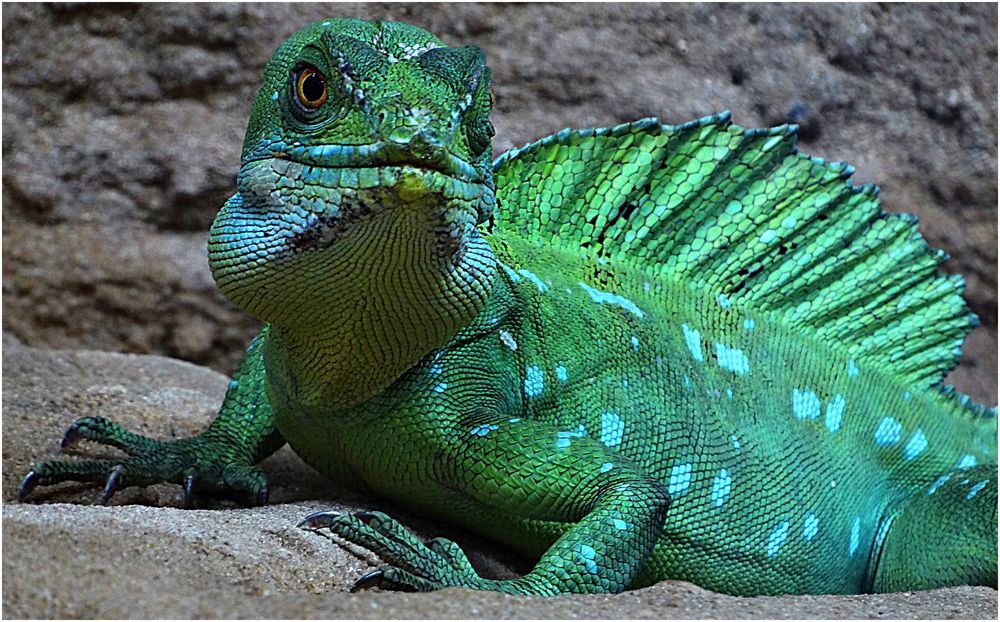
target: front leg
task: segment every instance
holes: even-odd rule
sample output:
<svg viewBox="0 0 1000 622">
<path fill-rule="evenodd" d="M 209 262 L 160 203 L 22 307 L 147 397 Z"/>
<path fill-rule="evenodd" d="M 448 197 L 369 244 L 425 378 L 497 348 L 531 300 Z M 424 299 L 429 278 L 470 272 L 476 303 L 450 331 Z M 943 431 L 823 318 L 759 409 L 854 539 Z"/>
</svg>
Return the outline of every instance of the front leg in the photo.
<svg viewBox="0 0 1000 622">
<path fill-rule="evenodd" d="M 442 435 L 442 464 L 437 465 L 446 478 L 434 484 L 442 489 L 456 490 L 466 499 L 458 521 L 475 531 L 508 542 L 520 535 L 505 530 L 512 525 L 561 525 L 564 529 L 530 573 L 518 579 L 501 581 L 479 577 L 456 544 L 438 537 L 426 547 L 391 518 L 377 512 L 348 515 L 321 513 L 309 517 L 302 523 L 309 528 L 327 528 L 349 541 L 373 551 L 388 564 L 363 578 L 355 587 L 377 586 L 414 591 L 427 591 L 444 587 L 462 587 L 518 594 L 600 593 L 619 592 L 630 586 L 660 536 L 670 499 L 665 486 L 593 439 L 531 421 L 507 417 L 473 423 Z"/>
<path fill-rule="evenodd" d="M 194 437 L 161 441 L 130 432 L 112 421 L 99 417 L 85 417 L 77 420 L 68 428 L 61 445 L 66 448 L 81 439 L 108 445 L 124 451 L 128 457 L 116 460 L 46 461 L 33 466 L 20 485 L 17 498 L 22 499 L 38 486 L 70 481 L 104 483 L 101 502 L 106 503 L 119 488 L 165 482 L 181 484 L 184 489 L 184 507 L 193 507 L 197 493 L 206 492 L 223 496 L 234 495 L 251 503 L 264 504 L 268 497 L 267 475 L 256 464 L 280 448 L 285 441 L 274 425 L 271 407 L 266 395 L 266 374 L 262 358 L 269 330 L 266 326 L 251 343 L 230 385 L 218 415 L 205 431 Z"/>
</svg>

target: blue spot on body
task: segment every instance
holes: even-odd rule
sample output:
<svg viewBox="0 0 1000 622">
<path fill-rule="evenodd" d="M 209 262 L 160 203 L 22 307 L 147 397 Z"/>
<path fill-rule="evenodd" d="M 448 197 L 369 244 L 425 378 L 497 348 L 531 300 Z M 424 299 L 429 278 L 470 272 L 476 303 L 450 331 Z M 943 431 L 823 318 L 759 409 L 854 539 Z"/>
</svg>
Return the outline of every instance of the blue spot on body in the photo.
<svg viewBox="0 0 1000 622">
<path fill-rule="evenodd" d="M 824 421 L 826 426 L 830 433 L 835 433 L 840 429 L 846 404 L 846 401 L 842 394 L 837 394 L 828 404 L 825 412 Z"/>
<path fill-rule="evenodd" d="M 279 93 L 278 91 L 274 91 L 271 97 L 272 101 L 277 101 L 279 98 Z"/>
<path fill-rule="evenodd" d="M 628 524 L 623 520 L 616 518 L 612 521 L 617 530 L 623 530 L 623 531 L 628 529 Z"/>
<path fill-rule="evenodd" d="M 624 424 L 620 415 L 612 412 L 606 412 L 601 414 L 601 430 L 599 439 L 605 446 L 612 447 L 619 445 L 622 441 L 624 430 Z"/>
<path fill-rule="evenodd" d="M 803 529 L 803 537 L 807 542 L 812 540 L 818 532 L 819 522 L 819 518 L 813 513 L 811 513 L 806 516 Z"/>
<path fill-rule="evenodd" d="M 894 445 L 900 442 L 902 438 L 903 432 L 902 424 L 892 417 L 886 416 L 881 421 L 875 431 L 874 438 L 877 445 L 884 447 Z"/>
<path fill-rule="evenodd" d="M 585 566 L 590 573 L 595 574 L 598 572 L 595 559 L 596 555 L 596 550 L 592 547 L 585 544 L 581 544 L 579 554 Z"/>
<path fill-rule="evenodd" d="M 696 329 L 691 328 L 685 324 L 682 324 L 681 326 L 687 346 L 696 361 L 701 362 L 704 360 L 701 347 L 700 332 Z"/>
<path fill-rule="evenodd" d="M 956 468 L 961 469 L 965 469 L 970 468 L 976 466 L 977 462 L 976 457 L 970 454 L 965 454 L 959 461 L 956 466 Z"/>
<path fill-rule="evenodd" d="M 766 552 L 768 557 L 772 557 L 776 555 L 787 538 L 789 527 L 788 521 L 784 521 L 775 528 L 768 537 Z"/>
<path fill-rule="evenodd" d="M 966 496 L 966 500 L 970 500 L 988 484 L 990 480 L 983 480 L 974 485 L 970 490 Z"/>
<path fill-rule="evenodd" d="M 560 365 L 555 368 L 556 375 L 559 381 L 566 382 L 568 379 L 567 369 L 563 366 Z"/>
<path fill-rule="evenodd" d="M 741 375 L 749 374 L 750 368 L 748 359 L 741 349 L 735 348 L 731 348 L 725 344 L 715 343 L 718 365 L 722 368 Z"/>
<path fill-rule="evenodd" d="M 576 431 L 561 431 L 557 432 L 557 438 L 556 445 L 558 449 L 564 449 L 569 447 L 572 438 L 582 437 L 587 435 L 587 432 L 583 424 L 580 424 Z"/>
<path fill-rule="evenodd" d="M 934 494 L 938 488 L 939 488 L 949 480 L 952 474 L 944 474 L 932 483 L 928 490 L 927 494 L 930 495 Z"/>
<path fill-rule="evenodd" d="M 853 521 L 851 529 L 849 544 L 849 556 L 852 556 L 857 551 L 860 541 L 860 517 L 856 516 Z"/>
<path fill-rule="evenodd" d="M 440 382 L 442 383 L 438 383 L 434 388 L 434 392 L 442 393 L 447 390 L 448 384 L 444 382 Z"/>
<path fill-rule="evenodd" d="M 788 217 L 783 220 L 781 224 L 783 228 L 790 229 L 794 228 L 797 223 L 796 219 L 792 217 Z"/>
<path fill-rule="evenodd" d="M 743 327 L 747 330 L 754 330 L 756 324 L 755 320 L 751 319 L 745 319 L 743 322 Z"/>
<path fill-rule="evenodd" d="M 443 367 L 439 364 L 435 364 L 430 368 L 430 373 L 434 375 L 440 375 L 443 371 Z"/>
<path fill-rule="evenodd" d="M 470 435 L 482 437 L 487 435 L 491 431 L 496 430 L 500 427 L 497 425 L 487 424 L 478 426 L 470 430 Z"/>
<path fill-rule="evenodd" d="M 680 494 L 686 491 L 690 485 L 692 473 L 692 465 L 689 463 L 675 464 L 671 470 L 668 485 L 668 491 L 670 495 L 675 496 Z"/>
<path fill-rule="evenodd" d="M 847 372 L 849 377 L 856 377 L 859 373 L 859 369 L 853 359 L 850 359 L 847 364 Z"/>
<path fill-rule="evenodd" d="M 237 388 L 239 385 L 239 381 L 234 379 L 229 383 L 228 388 L 230 390 Z"/>
<path fill-rule="evenodd" d="M 903 452 L 904 458 L 908 461 L 913 459 L 920 455 L 928 446 L 928 441 L 923 431 L 918 428 L 913 434 L 905 446 Z"/>
<path fill-rule="evenodd" d="M 331 22 L 329 21 L 324 21 L 323 23 L 322 21 L 322 26 L 327 27 L 331 25 Z"/>
<path fill-rule="evenodd" d="M 544 378 L 542 370 L 538 367 L 533 365 L 527 367 L 524 382 L 524 391 L 527 396 L 531 398 L 536 397 L 542 393 L 544 389 Z"/>
<path fill-rule="evenodd" d="M 607 462 L 602 464 L 599 470 L 599 472 L 603 474 L 613 469 L 614 466 L 613 463 Z"/>
<path fill-rule="evenodd" d="M 722 468 L 719 474 L 714 478 L 711 496 L 712 503 L 718 507 L 722 506 L 728 498 L 731 492 L 732 479 L 727 469 Z"/>
<path fill-rule="evenodd" d="M 601 304 L 610 304 L 618 306 L 641 318 L 646 314 L 631 301 L 619 295 L 600 291 L 589 286 L 582 282 L 578 282 L 579 286 L 585 290 L 594 302 Z"/>
<path fill-rule="evenodd" d="M 793 415 L 800 420 L 814 420 L 819 417 L 821 406 L 820 400 L 814 392 L 810 390 L 800 390 L 794 387 L 791 395 Z"/>
<path fill-rule="evenodd" d="M 535 284 L 538 289 L 540 293 L 545 293 L 550 288 L 542 280 L 533 273 L 525 269 L 517 271 Z"/>
<path fill-rule="evenodd" d="M 631 339 L 633 350 L 637 352 L 639 348 L 639 340 L 636 336 L 632 336 Z"/>
<path fill-rule="evenodd" d="M 772 229 L 768 229 L 762 234 L 760 238 L 760 242 L 764 244 L 768 244 L 774 240 L 777 236 L 776 232 Z"/>
<path fill-rule="evenodd" d="M 726 294 L 720 293 L 717 299 L 719 304 L 723 309 L 727 309 L 731 307 L 732 303 Z"/>
<path fill-rule="evenodd" d="M 741 446 L 739 441 L 736 435 L 735 434 L 731 434 L 729 438 L 734 448 L 738 450 Z"/>
<path fill-rule="evenodd" d="M 730 399 L 730 401 L 733 397 L 733 391 L 731 387 L 727 387 L 726 392 L 728 399 Z"/>
</svg>

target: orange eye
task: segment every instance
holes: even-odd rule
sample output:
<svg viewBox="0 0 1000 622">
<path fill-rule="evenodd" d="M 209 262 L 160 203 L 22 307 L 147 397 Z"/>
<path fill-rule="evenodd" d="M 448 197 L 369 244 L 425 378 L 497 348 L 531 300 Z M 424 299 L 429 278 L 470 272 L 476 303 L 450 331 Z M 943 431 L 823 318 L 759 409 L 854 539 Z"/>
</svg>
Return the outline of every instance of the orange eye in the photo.
<svg viewBox="0 0 1000 622">
<path fill-rule="evenodd" d="M 327 85 L 323 74 L 313 67 L 305 67 L 300 72 L 296 80 L 296 94 L 298 102 L 305 108 L 311 110 L 317 109 L 326 102 L 328 95 Z"/>
</svg>

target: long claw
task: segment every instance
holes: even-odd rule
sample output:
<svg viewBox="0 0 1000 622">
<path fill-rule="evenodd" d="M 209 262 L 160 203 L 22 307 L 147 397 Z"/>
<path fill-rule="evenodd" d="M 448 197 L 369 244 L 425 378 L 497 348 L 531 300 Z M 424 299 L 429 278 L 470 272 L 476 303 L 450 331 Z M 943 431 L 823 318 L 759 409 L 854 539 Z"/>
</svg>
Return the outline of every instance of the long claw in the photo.
<svg viewBox="0 0 1000 622">
<path fill-rule="evenodd" d="M 121 487 L 121 478 L 126 469 L 120 465 L 114 468 L 108 478 L 102 493 L 100 501 L 102 505 L 106 505 L 115 492 Z"/>
<path fill-rule="evenodd" d="M 265 484 L 263 488 L 258 492 L 256 497 L 256 501 L 258 505 L 266 505 L 268 501 L 269 495 L 269 487 Z"/>
<path fill-rule="evenodd" d="M 184 480 L 183 488 L 184 492 L 182 505 L 186 509 L 191 509 L 194 505 L 194 486 L 196 479 L 194 473 L 189 473 Z"/>
<path fill-rule="evenodd" d="M 39 483 L 40 477 L 34 469 L 31 469 L 19 485 L 17 496 L 17 500 L 20 501 L 34 490 Z"/>
<path fill-rule="evenodd" d="M 329 527 L 334 520 L 342 515 L 340 512 L 330 510 L 313 513 L 305 517 L 298 523 L 297 527 L 301 528 L 314 530 Z"/>
<path fill-rule="evenodd" d="M 350 589 L 351 593 L 378 586 L 383 578 L 385 572 L 379 568 L 364 575 L 354 582 Z"/>
<path fill-rule="evenodd" d="M 73 445 L 81 436 L 79 430 L 81 429 L 77 423 L 72 423 L 66 431 L 61 441 L 60 445 L 62 450 L 65 450 Z"/>
</svg>

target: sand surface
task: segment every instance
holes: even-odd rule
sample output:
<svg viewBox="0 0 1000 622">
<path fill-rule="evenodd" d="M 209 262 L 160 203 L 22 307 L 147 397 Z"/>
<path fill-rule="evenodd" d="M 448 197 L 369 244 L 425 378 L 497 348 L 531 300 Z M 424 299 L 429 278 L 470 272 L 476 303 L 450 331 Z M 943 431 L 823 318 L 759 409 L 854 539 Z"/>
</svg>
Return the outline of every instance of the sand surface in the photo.
<svg viewBox="0 0 1000 622">
<path fill-rule="evenodd" d="M 163 438 L 193 434 L 210 420 L 222 398 L 228 378 L 209 369 L 161 357 L 94 352 L 33 349 L 5 335 L 3 353 L 3 617 L 8 618 L 345 618 L 997 618 L 997 590 L 971 587 L 887 595 L 736 598 L 709 592 L 687 583 L 671 581 L 620 595 L 534 598 L 459 590 L 412 594 L 371 591 L 350 595 L 348 586 L 377 562 L 369 556 L 352 553 L 328 538 L 294 527 L 303 516 L 320 509 L 381 509 L 398 518 L 422 537 L 447 536 L 459 542 L 482 573 L 504 579 L 530 568 L 530 562 L 466 533 L 421 519 L 380 499 L 362 497 L 337 487 L 312 471 L 286 447 L 263 463 L 272 484 L 272 505 L 256 508 L 216 505 L 196 510 L 180 509 L 180 487 L 167 485 L 122 491 L 106 508 L 96 504 L 98 491 L 71 483 L 36 491 L 25 504 L 14 502 L 17 483 L 33 462 L 58 456 L 58 442 L 66 426 L 79 416 L 104 415 L 142 433 Z M 111 452 L 89 444 L 74 451 L 91 456 Z"/>
</svg>

